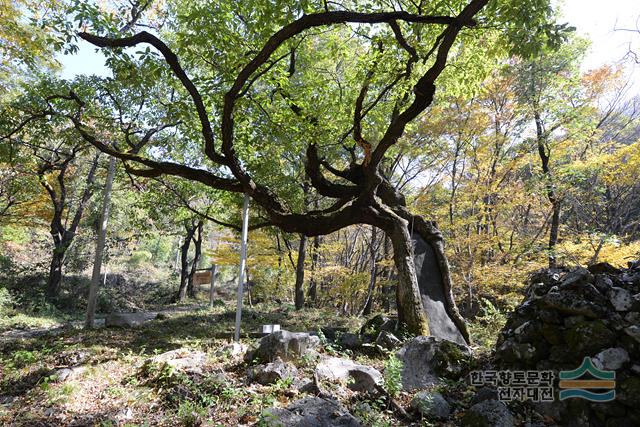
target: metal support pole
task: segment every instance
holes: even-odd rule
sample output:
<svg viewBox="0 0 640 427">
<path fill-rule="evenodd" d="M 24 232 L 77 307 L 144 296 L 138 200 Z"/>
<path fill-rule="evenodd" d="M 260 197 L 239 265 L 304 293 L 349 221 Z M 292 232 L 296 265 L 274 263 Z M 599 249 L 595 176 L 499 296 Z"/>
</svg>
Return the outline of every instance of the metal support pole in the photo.
<svg viewBox="0 0 640 427">
<path fill-rule="evenodd" d="M 239 343 L 240 337 L 240 327 L 242 310 L 243 296 L 243 288 L 245 277 L 246 256 L 247 250 L 248 220 L 249 212 L 248 213 L 249 205 L 249 197 L 246 193 L 244 196 L 243 209 L 242 235 L 241 240 L 241 248 L 238 285 L 237 296 L 237 306 L 235 324 L 235 333 L 234 340 Z"/>
<path fill-rule="evenodd" d="M 214 289 L 215 281 L 216 265 L 212 263 L 211 268 L 210 291 L 209 294 L 209 304 L 210 308 L 213 308 L 214 302 Z"/>
</svg>

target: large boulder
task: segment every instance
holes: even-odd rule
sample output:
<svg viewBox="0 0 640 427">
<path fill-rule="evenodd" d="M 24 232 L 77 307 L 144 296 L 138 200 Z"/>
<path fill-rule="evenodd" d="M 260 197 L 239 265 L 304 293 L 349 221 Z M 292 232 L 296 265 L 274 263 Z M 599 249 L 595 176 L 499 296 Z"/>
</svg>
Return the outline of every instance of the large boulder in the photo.
<svg viewBox="0 0 640 427">
<path fill-rule="evenodd" d="M 145 323 L 155 319 L 158 314 L 151 312 L 133 312 L 131 313 L 110 313 L 105 319 L 105 326 L 110 327 L 132 328 L 141 326 Z"/>
<path fill-rule="evenodd" d="M 403 390 L 410 391 L 427 387 L 440 382 L 440 378 L 457 379 L 466 373 L 472 358 L 472 351 L 464 345 L 430 336 L 418 336 L 405 344 L 396 355 L 403 362 L 402 377 Z"/>
<path fill-rule="evenodd" d="M 377 386 L 382 385 L 383 381 L 382 374 L 374 368 L 365 365 L 361 365 L 354 362 L 352 360 L 334 357 L 329 357 L 321 360 L 316 367 L 315 373 L 318 379 L 346 384 L 352 391 L 373 392 L 377 391 Z"/>
<path fill-rule="evenodd" d="M 270 408 L 262 412 L 260 419 L 259 425 L 267 427 L 362 427 L 362 424 L 341 405 L 336 401 L 332 399 L 325 399 L 317 397 L 309 397 L 296 401 L 286 408 Z"/>
<path fill-rule="evenodd" d="M 317 354 L 316 349 L 320 343 L 320 337 L 300 332 L 297 333 L 281 330 L 270 334 L 260 339 L 258 347 L 253 351 L 247 353 L 244 360 L 251 361 L 273 362 L 277 358 L 287 361 L 306 356 L 313 356 Z"/>
</svg>

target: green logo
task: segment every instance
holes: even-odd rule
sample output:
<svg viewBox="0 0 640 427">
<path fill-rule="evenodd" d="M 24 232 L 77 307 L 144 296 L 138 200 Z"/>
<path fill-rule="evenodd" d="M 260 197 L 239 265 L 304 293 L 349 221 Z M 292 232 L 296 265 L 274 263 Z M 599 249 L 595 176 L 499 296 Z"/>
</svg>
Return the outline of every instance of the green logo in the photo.
<svg viewBox="0 0 640 427">
<path fill-rule="evenodd" d="M 615 371 L 607 371 L 601 370 L 594 366 L 590 357 L 585 357 L 580 365 L 577 369 L 570 371 L 560 371 L 559 376 L 559 387 L 561 390 L 559 394 L 559 399 L 563 400 L 574 397 L 596 402 L 605 402 L 615 400 Z M 585 374 L 589 374 L 591 378 L 581 379 Z M 607 391 L 597 392 L 592 390 L 605 390 Z"/>
</svg>

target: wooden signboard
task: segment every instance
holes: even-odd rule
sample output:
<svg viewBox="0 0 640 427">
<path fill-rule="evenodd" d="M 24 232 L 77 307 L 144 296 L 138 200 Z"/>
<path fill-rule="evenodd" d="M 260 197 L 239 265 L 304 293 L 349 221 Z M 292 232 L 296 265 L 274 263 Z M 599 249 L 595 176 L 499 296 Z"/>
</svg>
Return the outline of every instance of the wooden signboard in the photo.
<svg viewBox="0 0 640 427">
<path fill-rule="evenodd" d="M 194 275 L 194 285 L 201 285 L 210 284 L 211 282 L 211 273 L 210 269 L 205 271 L 196 271 Z"/>
</svg>

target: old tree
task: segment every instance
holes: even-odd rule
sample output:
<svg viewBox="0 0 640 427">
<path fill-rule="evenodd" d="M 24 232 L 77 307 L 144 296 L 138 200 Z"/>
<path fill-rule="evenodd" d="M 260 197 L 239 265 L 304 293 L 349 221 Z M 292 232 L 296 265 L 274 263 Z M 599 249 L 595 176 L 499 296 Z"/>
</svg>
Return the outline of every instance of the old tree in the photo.
<svg viewBox="0 0 640 427">
<path fill-rule="evenodd" d="M 446 91 L 465 91 L 487 73 L 500 55 L 529 52 L 558 42 L 564 27 L 555 25 L 548 0 L 454 0 L 443 2 L 404 1 L 340 2 L 299 1 L 293 2 L 173 2 L 149 12 L 154 17 L 145 22 L 145 11 L 103 11 L 86 4 L 74 9 L 83 31 L 76 34 L 70 31 L 65 36 L 103 48 L 115 77 L 109 84 L 120 83 L 123 93 L 137 85 L 156 86 L 148 92 L 151 105 L 123 114 L 128 107 L 105 101 L 106 97 L 70 86 L 46 114 L 64 116 L 86 142 L 121 160 L 129 173 L 147 177 L 174 175 L 223 191 L 250 195 L 262 224 L 307 236 L 325 235 L 354 224 L 368 224 L 382 230 L 391 239 L 398 276 L 397 299 L 399 318 L 414 334 L 430 334 L 462 342 L 470 339 L 452 296 L 452 283 L 442 236 L 435 223 L 412 213 L 403 197 L 392 184 L 392 162 L 403 153 L 399 148 L 404 132 L 433 103 L 438 85 Z M 137 31 L 142 23 L 153 31 Z"/>
</svg>

